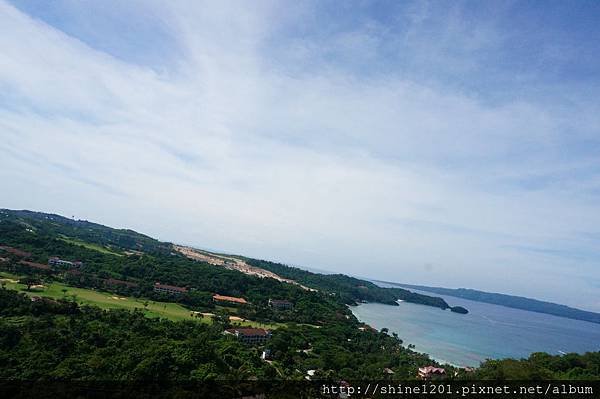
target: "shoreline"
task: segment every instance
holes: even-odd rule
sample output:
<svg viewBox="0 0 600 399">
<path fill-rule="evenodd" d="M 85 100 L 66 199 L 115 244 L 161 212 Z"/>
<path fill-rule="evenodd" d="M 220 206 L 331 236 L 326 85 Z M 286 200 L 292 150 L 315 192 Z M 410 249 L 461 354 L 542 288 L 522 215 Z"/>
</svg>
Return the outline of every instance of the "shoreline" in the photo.
<svg viewBox="0 0 600 399">
<path fill-rule="evenodd" d="M 447 360 L 436 357 L 429 353 L 424 350 L 419 350 L 418 351 L 416 347 L 409 349 L 415 352 L 427 355 L 431 359 L 436 362 L 442 365 L 448 365 L 457 368 L 461 368 L 478 367 L 479 365 L 474 366 L 472 365 L 460 365 Z M 364 302 L 356 305 L 346 305 L 352 311 L 352 308 L 356 308 L 362 305 L 370 303 L 368 302 Z M 361 322 L 374 328 L 376 327 L 371 325 L 365 321 L 361 320 L 353 311 L 352 314 Z M 409 344 L 405 344 L 403 337 L 397 337 L 403 341 L 402 346 L 408 349 Z M 406 302 L 403 300 L 397 300 L 397 302 Z M 389 327 L 380 327 L 383 328 L 387 328 L 391 331 Z M 392 306 L 391 304 L 387 306 Z"/>
</svg>

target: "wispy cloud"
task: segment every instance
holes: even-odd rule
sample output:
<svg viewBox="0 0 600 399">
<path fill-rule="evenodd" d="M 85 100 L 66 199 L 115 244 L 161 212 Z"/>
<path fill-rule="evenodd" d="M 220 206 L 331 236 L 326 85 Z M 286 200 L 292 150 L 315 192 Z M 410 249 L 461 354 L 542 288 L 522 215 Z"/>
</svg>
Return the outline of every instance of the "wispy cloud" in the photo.
<svg viewBox="0 0 600 399">
<path fill-rule="evenodd" d="M 585 55 L 597 47 L 599 33 L 583 15 L 580 24 L 567 26 L 549 10 L 544 25 L 530 19 L 535 13 L 521 5 L 451 5 L 356 3 L 351 6 L 324 2 L 196 2 L 85 3 L 57 2 L 36 9 L 28 3 L 0 3 L 0 133 L 1 206 L 46 210 L 138 229 L 161 238 L 343 272 L 416 283 L 477 288 L 531 295 L 585 307 L 596 307 L 597 260 L 586 256 L 596 244 L 590 238 L 599 224 L 600 160 L 598 77 L 591 67 L 598 61 Z M 545 248 L 563 252 L 555 257 L 525 248 Z"/>
</svg>

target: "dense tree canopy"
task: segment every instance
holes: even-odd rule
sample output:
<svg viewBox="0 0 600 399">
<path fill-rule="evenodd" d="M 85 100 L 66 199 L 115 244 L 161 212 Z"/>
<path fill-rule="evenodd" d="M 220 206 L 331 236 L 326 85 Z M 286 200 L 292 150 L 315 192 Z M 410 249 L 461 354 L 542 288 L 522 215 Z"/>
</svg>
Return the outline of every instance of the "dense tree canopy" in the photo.
<svg viewBox="0 0 600 399">
<path fill-rule="evenodd" d="M 176 301 L 192 310 L 209 310 L 220 314 L 212 298 L 213 293 L 243 297 L 250 303 L 236 307 L 237 314 L 246 319 L 279 323 L 266 344 L 259 346 L 245 345 L 223 331 L 231 325 L 227 317 L 218 317 L 211 323 L 188 321 L 175 322 L 163 319 L 145 317 L 143 311 L 104 310 L 67 301 L 31 297 L 0 287 L 0 374 L 0 379 L 149 380 L 201 381 L 222 379 L 305 380 L 308 370 L 315 370 L 313 378 L 358 379 L 403 379 L 416 378 L 418 366 L 438 364 L 426 355 L 415 352 L 404 346 L 399 338 L 386 330 L 376 331 L 358 322 L 346 305 L 362 300 L 394 303 L 397 298 L 444 308 L 449 306 L 441 299 L 416 294 L 400 289 L 383 289 L 369 282 L 342 275 L 324 276 L 269 262 L 245 259 L 249 263 L 318 289 L 313 291 L 269 278 L 260 278 L 206 263 L 191 260 L 173 251 L 170 245 L 127 230 L 115 230 L 88 222 L 75 221 L 52 215 L 0 211 L 0 245 L 17 247 L 22 252 L 18 254 L 3 250 L 0 268 L 22 276 L 22 282 L 29 287 L 39 282 L 59 280 L 70 285 L 160 301 Z M 488 360 L 473 372 L 445 365 L 449 378 L 508 379 L 600 379 L 600 353 L 574 354 L 555 356 L 539 353 L 522 360 Z M 153 285 L 157 281 L 189 289 L 183 295 L 171 296 L 154 292 Z M 81 267 L 55 266 L 40 269 L 36 264 L 45 265 L 52 256 L 84 262 Z M 285 299 L 293 303 L 293 309 L 279 310 L 267 306 L 271 298 Z M 268 361 L 260 359 L 263 349 L 270 353 Z M 23 263 L 23 251 L 28 253 L 28 263 Z M 459 313 L 467 310 L 455 307 Z"/>
</svg>

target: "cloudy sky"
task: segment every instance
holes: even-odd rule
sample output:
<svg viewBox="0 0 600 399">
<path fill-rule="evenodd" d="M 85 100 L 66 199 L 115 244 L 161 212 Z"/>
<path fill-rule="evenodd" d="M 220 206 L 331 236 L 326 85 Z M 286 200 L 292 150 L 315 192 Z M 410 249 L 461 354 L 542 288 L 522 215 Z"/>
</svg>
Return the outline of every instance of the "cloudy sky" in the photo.
<svg viewBox="0 0 600 399">
<path fill-rule="evenodd" d="M 165 240 L 349 274 L 417 284 L 475 288 L 531 296 L 600 312 L 600 2 L 517 2 L 275 1 L 271 2 L 225 1 L 0 1 L 0 207 L 46 211 L 137 230 Z"/>
</svg>

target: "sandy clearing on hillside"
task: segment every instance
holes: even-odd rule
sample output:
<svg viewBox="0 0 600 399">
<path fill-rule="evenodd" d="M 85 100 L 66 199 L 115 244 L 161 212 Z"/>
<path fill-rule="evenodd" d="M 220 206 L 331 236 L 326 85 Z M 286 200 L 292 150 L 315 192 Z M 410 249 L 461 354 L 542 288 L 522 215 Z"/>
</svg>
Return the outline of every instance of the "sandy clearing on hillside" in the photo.
<svg viewBox="0 0 600 399">
<path fill-rule="evenodd" d="M 248 275 L 253 275 L 262 278 L 272 278 L 279 281 L 297 285 L 302 288 L 309 291 L 316 291 L 316 290 L 302 285 L 293 280 L 282 277 L 270 271 L 258 267 L 252 266 L 240 259 L 232 257 L 213 254 L 205 251 L 201 251 L 190 247 L 175 245 L 172 247 L 178 252 L 189 258 L 194 260 L 206 262 L 212 265 L 219 266 L 232 270 L 236 270 Z"/>
</svg>

